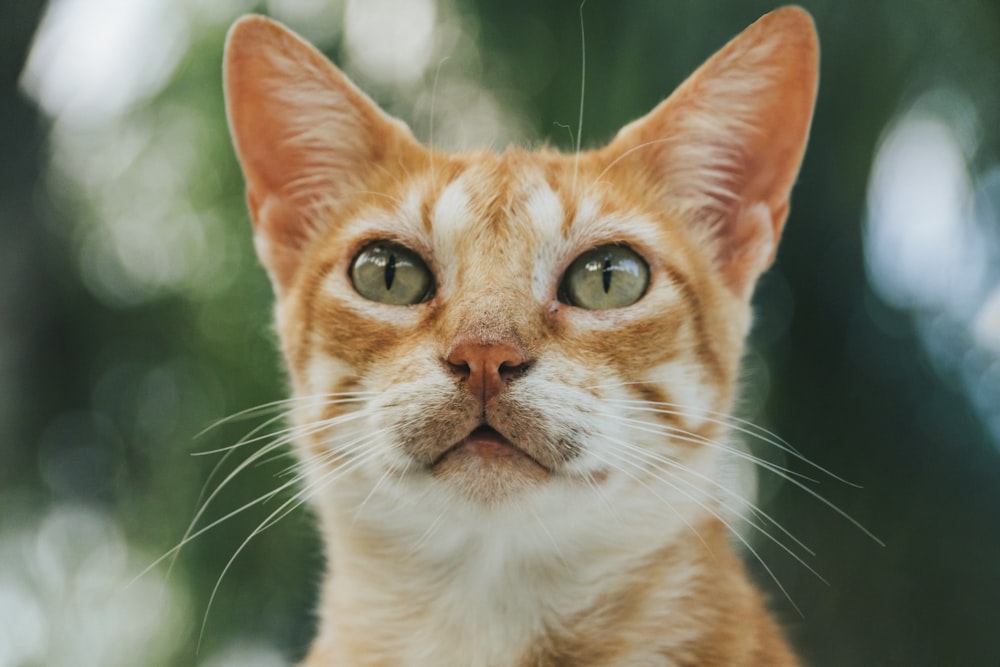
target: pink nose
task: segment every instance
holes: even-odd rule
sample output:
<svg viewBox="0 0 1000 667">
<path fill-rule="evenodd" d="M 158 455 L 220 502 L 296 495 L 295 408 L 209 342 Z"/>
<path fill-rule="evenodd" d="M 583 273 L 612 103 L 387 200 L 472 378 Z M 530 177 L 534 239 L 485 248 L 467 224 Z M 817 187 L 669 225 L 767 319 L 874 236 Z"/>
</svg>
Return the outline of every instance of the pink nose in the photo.
<svg viewBox="0 0 1000 667">
<path fill-rule="evenodd" d="M 495 397 L 504 391 L 508 384 L 525 373 L 530 364 L 526 354 L 520 347 L 509 343 L 486 343 L 474 340 L 465 340 L 456 343 L 446 357 L 446 364 L 454 375 L 463 382 L 470 393 L 481 400 L 484 406 Z"/>
</svg>

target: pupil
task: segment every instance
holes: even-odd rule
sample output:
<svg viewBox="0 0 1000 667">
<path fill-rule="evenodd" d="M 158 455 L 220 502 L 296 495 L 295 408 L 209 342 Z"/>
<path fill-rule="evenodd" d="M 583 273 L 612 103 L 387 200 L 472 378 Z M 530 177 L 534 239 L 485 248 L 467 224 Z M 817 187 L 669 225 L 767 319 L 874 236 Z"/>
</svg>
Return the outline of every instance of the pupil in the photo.
<svg viewBox="0 0 1000 667">
<path fill-rule="evenodd" d="M 605 294 L 609 291 L 612 279 L 612 261 L 610 256 L 605 256 L 603 264 L 602 275 L 603 287 Z"/>
<path fill-rule="evenodd" d="M 387 291 L 391 290 L 392 284 L 393 284 L 396 270 L 396 259 L 394 254 L 390 254 L 389 259 L 386 266 L 384 278 L 385 278 L 385 286 Z"/>
</svg>

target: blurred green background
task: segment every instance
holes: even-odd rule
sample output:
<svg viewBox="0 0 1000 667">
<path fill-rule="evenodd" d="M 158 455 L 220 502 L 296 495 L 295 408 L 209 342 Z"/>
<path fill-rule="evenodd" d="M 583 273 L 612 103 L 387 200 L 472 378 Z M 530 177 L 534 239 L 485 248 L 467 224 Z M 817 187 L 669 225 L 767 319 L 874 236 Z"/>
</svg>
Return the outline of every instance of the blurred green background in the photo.
<svg viewBox="0 0 1000 667">
<path fill-rule="evenodd" d="M 220 461 L 220 455 L 193 455 L 234 443 L 261 420 L 227 424 L 198 437 L 200 431 L 226 415 L 282 397 L 282 377 L 270 328 L 271 290 L 253 255 L 241 184 L 225 125 L 219 70 L 224 33 L 235 17 L 249 11 L 270 13 L 318 44 L 386 109 L 409 122 L 418 136 L 436 143 L 448 147 L 549 143 L 569 149 L 577 126 L 581 65 L 580 23 L 577 3 L 533 0 L 271 0 L 267 2 L 171 0 L 20 0 L 4 4 L 0 33 L 0 667 L 135 666 L 273 667 L 299 659 L 313 631 L 314 588 L 323 564 L 309 515 L 299 510 L 251 541 L 229 568 L 209 611 L 209 595 L 240 544 L 290 493 L 235 514 L 188 544 L 168 572 L 169 561 L 132 580 L 182 539 L 206 484 L 215 487 L 250 451 Z M 1000 666 L 1000 4 L 983 0 L 806 0 L 822 39 L 821 85 L 813 132 L 777 264 L 760 284 L 741 415 L 779 433 L 810 458 L 862 488 L 826 480 L 813 488 L 885 541 L 884 548 L 804 491 L 761 474 L 761 504 L 816 553 L 803 555 L 828 584 L 764 539 L 756 543 L 802 613 L 798 614 L 756 564 L 750 563 L 808 665 Z M 584 7 L 587 70 L 582 144 L 596 145 L 657 103 L 714 50 L 774 5 L 755 1 L 590 0 Z M 289 479 L 285 456 L 245 468 L 211 504 L 200 526 L 222 518 Z M 808 466 L 758 446 L 759 453 L 809 475 Z"/>
</svg>

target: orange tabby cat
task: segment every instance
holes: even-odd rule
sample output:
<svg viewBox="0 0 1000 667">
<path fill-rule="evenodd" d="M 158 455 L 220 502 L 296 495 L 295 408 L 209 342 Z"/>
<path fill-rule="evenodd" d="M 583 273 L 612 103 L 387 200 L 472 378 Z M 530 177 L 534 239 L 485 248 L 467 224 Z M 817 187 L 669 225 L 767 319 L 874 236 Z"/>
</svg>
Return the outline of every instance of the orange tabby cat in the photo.
<svg viewBox="0 0 1000 667">
<path fill-rule="evenodd" d="M 729 500 L 719 470 L 728 450 L 725 414 L 732 406 L 754 283 L 773 259 L 807 138 L 817 81 L 817 42 L 810 16 L 798 7 L 770 12 L 723 48 L 649 115 L 626 126 L 606 147 L 570 156 L 550 150 L 442 154 L 420 145 L 403 123 L 388 116 L 313 48 L 276 23 L 256 15 L 239 20 L 230 33 L 224 64 L 229 120 L 245 178 L 256 246 L 277 293 L 277 324 L 294 394 L 291 412 L 307 493 L 320 520 L 329 562 L 319 610 L 319 632 L 304 666 L 468 667 L 589 666 L 785 666 L 798 664 L 729 543 Z"/>
</svg>

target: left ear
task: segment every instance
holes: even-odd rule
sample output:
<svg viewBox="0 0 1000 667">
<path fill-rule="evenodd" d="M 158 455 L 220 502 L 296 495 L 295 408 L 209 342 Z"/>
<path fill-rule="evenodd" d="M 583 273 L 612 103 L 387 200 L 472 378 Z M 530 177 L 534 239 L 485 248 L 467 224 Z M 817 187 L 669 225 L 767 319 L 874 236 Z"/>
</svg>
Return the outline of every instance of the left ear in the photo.
<svg viewBox="0 0 1000 667">
<path fill-rule="evenodd" d="M 809 131 L 818 80 L 818 42 L 812 19 L 804 9 L 788 6 L 763 16 L 708 60 L 669 97 L 646 116 L 626 126 L 604 150 L 609 163 L 618 160 L 651 175 L 657 195 L 666 208 L 694 224 L 706 225 L 712 230 L 718 265 L 728 285 L 738 294 L 748 299 L 758 276 L 773 262 L 778 240 L 789 210 L 790 191 L 799 171 Z"/>
</svg>

